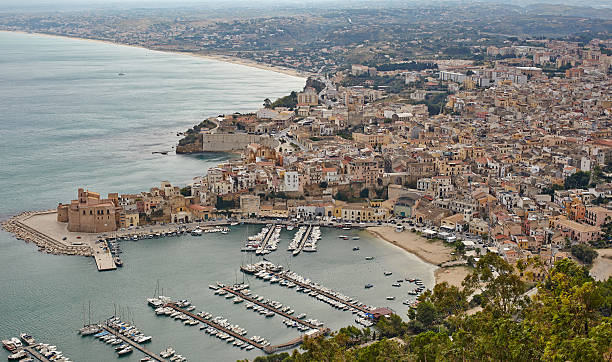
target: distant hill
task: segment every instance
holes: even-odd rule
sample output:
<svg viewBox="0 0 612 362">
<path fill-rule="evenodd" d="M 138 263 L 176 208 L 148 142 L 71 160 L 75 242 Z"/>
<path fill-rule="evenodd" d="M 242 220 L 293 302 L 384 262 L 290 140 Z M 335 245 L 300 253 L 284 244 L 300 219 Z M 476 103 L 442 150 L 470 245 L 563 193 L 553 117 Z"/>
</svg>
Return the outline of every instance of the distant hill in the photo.
<svg viewBox="0 0 612 362">
<path fill-rule="evenodd" d="M 561 16 L 584 17 L 589 18 L 612 19 L 612 8 L 599 8 L 558 4 L 548 4 L 541 3 L 537 4 L 525 6 L 526 12 L 532 15 L 550 15 Z"/>
</svg>

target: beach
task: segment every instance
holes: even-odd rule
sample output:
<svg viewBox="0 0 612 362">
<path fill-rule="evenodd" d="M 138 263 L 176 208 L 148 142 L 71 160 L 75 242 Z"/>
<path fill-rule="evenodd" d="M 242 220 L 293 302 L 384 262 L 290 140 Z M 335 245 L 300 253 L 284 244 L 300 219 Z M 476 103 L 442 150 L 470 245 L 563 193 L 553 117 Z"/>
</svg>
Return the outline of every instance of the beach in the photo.
<svg viewBox="0 0 612 362">
<path fill-rule="evenodd" d="M 309 73 L 286 67 L 280 67 L 247 59 L 237 57 L 226 54 L 218 53 L 204 53 L 188 52 L 169 49 L 157 48 L 153 48 L 140 45 L 125 44 L 108 40 L 88 38 L 57 34 L 51 34 L 31 32 L 15 31 L 8 31 L 0 30 L 0 32 L 4 32 L 43 36 L 63 38 L 76 39 L 86 41 L 97 42 L 115 45 L 146 49 L 152 51 L 192 56 L 207 59 L 246 66 L 275 72 L 301 78 L 309 77 Z"/>
<path fill-rule="evenodd" d="M 431 242 L 415 233 L 404 231 L 406 232 L 396 232 L 395 228 L 386 226 L 377 226 L 375 227 L 369 227 L 367 230 L 377 236 L 409 252 L 414 254 L 423 260 L 431 264 L 438 266 L 453 259 L 451 253 L 454 249 L 446 246 L 439 242 Z"/>
<path fill-rule="evenodd" d="M 425 262 L 438 266 L 449 261 L 453 260 L 453 255 L 450 254 L 455 250 L 445 245 L 441 242 L 437 241 L 430 241 L 414 233 L 406 231 L 402 232 L 396 232 L 394 227 L 382 226 L 366 228 L 370 233 L 417 256 Z M 462 266 L 454 266 L 456 267 L 438 268 L 435 272 L 435 283 L 447 282 L 452 285 L 459 286 L 465 277 L 469 272 L 469 268 Z"/>
</svg>

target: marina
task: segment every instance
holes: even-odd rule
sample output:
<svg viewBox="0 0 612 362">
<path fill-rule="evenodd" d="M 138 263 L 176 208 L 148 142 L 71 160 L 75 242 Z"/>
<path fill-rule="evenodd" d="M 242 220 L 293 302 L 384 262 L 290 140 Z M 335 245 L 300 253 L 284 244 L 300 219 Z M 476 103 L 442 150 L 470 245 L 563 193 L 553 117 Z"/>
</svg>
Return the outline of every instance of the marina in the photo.
<svg viewBox="0 0 612 362">
<path fill-rule="evenodd" d="M 254 335 L 265 335 L 271 344 L 262 348 L 249 344 L 252 348 L 243 347 L 232 344 L 236 341 L 244 343 L 242 339 L 237 340 L 231 334 L 219 344 L 220 337 L 206 339 L 201 343 L 215 350 L 215 355 L 231 355 L 233 359 L 255 356 L 259 353 L 298 346 L 306 335 L 313 333 L 319 333 L 319 328 L 339 328 L 348 324 L 361 325 L 368 325 L 372 323 L 364 311 L 359 309 L 361 302 L 345 300 L 337 290 L 342 290 L 342 285 L 334 285 L 332 289 L 319 284 L 319 280 L 326 284 L 336 279 L 325 279 L 325 274 L 318 267 L 321 258 L 339 261 L 346 266 L 346 275 L 354 274 L 354 268 L 349 264 L 349 260 L 366 265 L 370 268 L 374 267 L 372 278 L 367 279 L 377 285 L 375 289 L 379 291 L 380 299 L 385 300 L 385 296 L 392 295 L 387 291 L 381 291 L 384 276 L 383 271 L 388 270 L 397 271 L 398 264 L 385 264 L 384 268 L 379 262 L 371 263 L 363 262 L 363 257 L 357 256 L 345 249 L 332 248 L 334 242 L 326 243 L 320 248 L 325 251 L 314 258 L 303 258 L 293 259 L 291 272 L 276 268 L 277 264 L 268 266 L 265 270 L 274 272 L 267 281 L 258 277 L 250 283 L 252 287 L 250 296 L 245 289 L 238 290 L 236 294 L 231 292 L 227 288 L 233 288 L 234 284 L 222 287 L 211 282 L 211 289 L 205 282 L 203 290 L 187 290 L 197 305 L 207 305 L 221 315 L 231 316 L 237 322 L 255 332 Z M 192 259 L 189 257 L 200 248 L 207 253 L 218 252 L 222 250 L 233 250 L 242 243 L 241 238 L 236 236 L 243 234 L 247 226 L 235 225 L 239 232 L 234 232 L 232 238 L 219 232 L 206 234 L 200 237 L 194 236 L 187 232 L 180 234 L 175 237 L 165 238 L 161 236 L 143 240 L 148 246 L 143 249 L 142 244 L 128 240 L 121 240 L 116 242 L 121 248 L 114 248 L 118 255 L 128 255 L 130 260 L 134 258 L 119 276 L 146 261 L 162 266 L 168 255 L 188 260 L 192 260 L 189 264 L 192 268 L 200 264 L 195 264 L 203 254 L 196 252 Z M 171 326 L 165 327 L 151 321 L 141 315 L 137 319 L 147 330 L 155 331 L 157 341 L 145 347 L 149 351 L 160 355 L 159 351 L 164 351 L 170 343 L 186 357 L 193 357 L 196 349 L 193 345 L 193 333 L 206 324 L 205 330 L 199 330 L 203 335 L 211 326 L 187 315 L 188 319 L 196 320 L 197 324 L 193 327 L 181 319 Z M 270 304 L 261 305 L 253 302 L 253 289 L 258 292 L 262 285 L 268 285 L 279 291 L 271 293 L 264 292 L 268 299 L 281 301 L 283 306 L 276 309 L 281 313 L 276 313 L 270 308 Z M 164 289 L 171 294 L 182 294 L 186 292 L 181 285 L 181 281 L 159 276 L 163 279 Z M 216 268 L 210 268 L 211 272 L 210 278 L 220 279 L 227 278 L 230 272 L 229 268 L 223 269 L 222 265 L 229 261 L 220 261 Z M 103 349 L 97 353 L 107 354 L 116 358 L 117 354 L 113 349 L 121 345 L 111 346 L 105 343 L 89 343 L 96 346 L 96 350 Z M 375 255 L 378 261 L 387 259 L 363 243 L 368 241 L 360 241 L 361 249 L 371 255 Z M 322 231 L 327 240 L 336 240 L 340 230 L 327 228 Z M 266 310 L 266 313 L 273 313 L 276 317 L 267 317 L 248 308 L 247 304 L 252 304 Z M 239 264 L 244 260 L 244 253 L 241 259 L 239 253 L 230 253 L 230 263 Z M 142 352 L 132 346 L 133 351 L 125 360 L 135 360 Z M 195 310 L 190 310 L 194 305 L 179 307 L 192 315 L 197 315 L 199 308 Z M 145 269 L 143 274 L 135 280 L 150 280 L 150 270 Z M 309 322 L 313 318 L 317 318 L 321 321 L 325 321 L 325 327 Z M 210 291 L 215 288 L 227 294 L 221 298 Z M 348 289 L 349 295 L 356 294 L 361 299 L 365 297 L 355 290 Z M 354 312 L 343 302 L 348 302 L 359 307 Z M 283 308 L 290 306 L 296 312 L 289 314 L 290 309 L 283 312 Z M 191 282 L 195 283 L 202 282 L 201 278 L 191 278 Z M 376 299 L 369 298 L 368 304 L 376 305 Z M 405 299 L 397 295 L 398 302 L 400 306 Z M 388 286 L 398 278 L 387 279 Z M 138 293 L 140 299 L 143 294 L 150 294 L 145 290 Z M 160 345 L 159 341 L 168 341 L 167 345 Z M 132 278 L 129 274 L 119 279 Z M 81 355 L 78 360 L 89 360 Z M 228 338 L 234 338 L 234 341 L 227 343 Z M 176 251 L 182 251 L 181 256 L 176 255 Z M 138 308 L 131 308 L 139 315 Z M 90 349 L 86 346 L 79 346 L 78 349 L 83 348 Z M 347 245 L 351 247 L 353 242 L 349 241 Z M 235 297 L 243 301 L 235 302 Z M 330 299 L 326 293 L 335 297 Z M 162 321 L 161 317 L 152 319 Z M 201 243 L 206 237 L 206 244 Z M 274 288 L 277 285 L 285 288 Z M 410 291 L 414 288 L 408 288 L 406 292 Z M 207 294 L 214 299 L 207 298 Z M 250 333 L 246 338 L 251 338 Z M 176 336 L 181 336 L 179 341 Z M 229 296 L 224 302 L 225 296 Z M 135 303 L 131 301 L 130 306 Z M 321 305 L 322 309 L 316 306 Z M 299 328 L 309 328 L 304 330 Z M 310 266 L 314 263 L 315 267 Z M 274 282 L 270 281 L 275 278 Z"/>
<path fill-rule="evenodd" d="M 231 287 L 227 286 L 222 289 L 230 293 L 261 307 L 294 322 L 304 326 L 310 329 L 314 329 L 318 330 L 323 331 L 322 324 L 316 325 L 312 323 L 298 318 L 278 308 L 276 308 L 247 294 L 239 288 Z"/>
<path fill-rule="evenodd" d="M 302 291 L 337 308 L 341 308 L 351 312 L 356 311 L 364 313 L 370 313 L 376 309 L 354 300 L 337 292 L 333 291 L 307 279 L 291 271 L 283 271 L 283 266 L 277 266 L 269 262 L 264 261 L 240 267 L 242 272 L 249 274 L 253 274 L 257 277 L 272 282 L 273 277 L 285 280 L 299 286 L 296 291 Z"/>
</svg>

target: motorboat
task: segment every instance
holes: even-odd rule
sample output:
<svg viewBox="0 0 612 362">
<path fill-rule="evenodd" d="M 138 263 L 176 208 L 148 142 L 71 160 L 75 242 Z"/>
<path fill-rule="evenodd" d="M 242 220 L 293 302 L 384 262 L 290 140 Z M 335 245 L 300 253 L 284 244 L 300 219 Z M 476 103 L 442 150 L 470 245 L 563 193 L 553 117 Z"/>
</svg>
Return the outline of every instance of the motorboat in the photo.
<svg viewBox="0 0 612 362">
<path fill-rule="evenodd" d="M 389 276 L 392 275 L 392 272 L 388 271 L 385 271 L 384 274 L 385 276 Z"/>
<path fill-rule="evenodd" d="M 386 299 L 389 300 L 395 300 L 395 297 L 393 296 L 387 296 Z"/>
<path fill-rule="evenodd" d="M 355 246 L 355 248 L 354 246 L 352 250 L 354 251 L 358 251 L 361 249 L 357 246 Z"/>
<path fill-rule="evenodd" d="M 33 337 L 25 333 L 21 333 L 20 336 L 20 338 L 29 346 L 31 346 L 35 344 L 35 341 Z"/>
<path fill-rule="evenodd" d="M 374 287 L 373 286 L 373 284 L 366 284 L 365 287 L 367 289 Z"/>
</svg>

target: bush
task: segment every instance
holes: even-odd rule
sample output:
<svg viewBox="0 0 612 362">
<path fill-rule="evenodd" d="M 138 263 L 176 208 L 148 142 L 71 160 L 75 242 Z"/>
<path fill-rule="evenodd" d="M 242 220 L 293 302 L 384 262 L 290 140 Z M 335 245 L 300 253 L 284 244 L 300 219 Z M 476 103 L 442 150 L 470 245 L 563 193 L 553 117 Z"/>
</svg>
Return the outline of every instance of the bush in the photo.
<svg viewBox="0 0 612 362">
<path fill-rule="evenodd" d="M 590 266 L 597 256 L 597 252 L 591 247 L 585 244 L 578 244 L 572 246 L 570 250 L 571 250 L 572 255 L 582 262 Z"/>
</svg>

